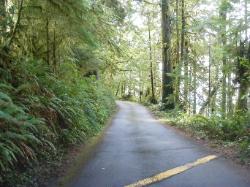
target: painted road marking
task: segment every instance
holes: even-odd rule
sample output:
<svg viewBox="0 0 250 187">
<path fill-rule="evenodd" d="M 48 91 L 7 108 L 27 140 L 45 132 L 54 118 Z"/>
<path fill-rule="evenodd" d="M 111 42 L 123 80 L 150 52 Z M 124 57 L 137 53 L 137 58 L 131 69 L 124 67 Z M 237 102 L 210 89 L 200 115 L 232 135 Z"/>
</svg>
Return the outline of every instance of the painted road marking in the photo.
<svg viewBox="0 0 250 187">
<path fill-rule="evenodd" d="M 190 169 L 194 167 L 208 162 L 218 157 L 215 155 L 210 155 L 199 159 L 194 162 L 185 164 L 185 165 L 174 168 L 163 172 L 148 178 L 140 180 L 132 184 L 124 186 L 127 187 L 141 187 L 155 183 L 163 180 L 178 174 Z"/>
</svg>

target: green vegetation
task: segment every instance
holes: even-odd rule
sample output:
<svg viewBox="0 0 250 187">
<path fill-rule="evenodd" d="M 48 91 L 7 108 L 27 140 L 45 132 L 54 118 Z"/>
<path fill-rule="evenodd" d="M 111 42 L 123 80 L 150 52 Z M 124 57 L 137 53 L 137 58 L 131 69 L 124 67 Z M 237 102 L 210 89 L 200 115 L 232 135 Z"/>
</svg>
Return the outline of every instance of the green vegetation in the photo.
<svg viewBox="0 0 250 187">
<path fill-rule="evenodd" d="M 250 61 L 249 0 L 243 0 L 236 1 L 230 0 L 207 0 L 203 1 L 195 0 L 155 0 L 143 1 L 134 2 L 130 7 L 126 21 L 122 28 L 124 32 L 121 48 L 128 53 L 120 59 L 120 63 L 116 65 L 119 72 L 113 77 L 113 92 L 120 98 L 136 101 L 151 105 L 158 104 L 155 108 L 168 120 L 179 126 L 199 134 L 199 136 L 226 142 L 238 142 L 241 149 L 242 157 L 249 158 L 250 146 L 249 96 L 250 92 Z"/>
<path fill-rule="evenodd" d="M 174 0 L 140 0 L 136 1 L 124 0 L 0 0 L 0 175 L 0 185 L 9 186 L 31 182 L 31 175 L 35 165 L 45 162 L 49 165 L 60 159 L 69 146 L 83 142 L 100 131 L 108 118 L 115 109 L 114 97 L 149 104 L 162 116 L 180 127 L 196 133 L 201 137 L 227 142 L 235 142 L 239 145 L 242 157 L 250 158 L 250 128 L 249 99 L 250 79 L 249 0 L 243 0 Z M 34 180 L 31 185 L 37 184 Z"/>
<path fill-rule="evenodd" d="M 201 115 L 197 114 L 191 116 L 178 110 L 166 112 L 159 110 L 161 109 L 157 106 L 148 105 L 153 113 L 160 118 L 161 121 L 170 125 L 175 126 L 185 131 L 199 139 L 211 140 L 215 140 L 217 144 L 226 146 L 230 145 L 232 147 L 238 152 L 238 156 L 240 156 L 240 160 L 244 163 L 249 163 L 250 153 L 249 145 L 250 140 L 249 131 L 250 117 L 249 113 L 239 114 L 235 114 L 225 119 L 215 115 L 208 117 Z"/>
<path fill-rule="evenodd" d="M 36 186 L 38 181 L 32 181 L 36 172 L 40 172 L 38 167 L 43 165 L 48 166 L 60 160 L 68 146 L 83 142 L 100 131 L 115 108 L 115 102 L 111 92 L 106 85 L 104 73 L 108 66 L 103 55 L 107 53 L 115 54 L 116 50 L 112 35 L 123 18 L 120 3 L 113 5 L 107 3 L 77 0 L 73 2 L 53 0 L 24 0 L 10 1 L 0 0 L 0 7 L 1 11 L 0 20 L 0 130 L 0 186 L 20 186 L 28 183 L 32 186 Z"/>
</svg>

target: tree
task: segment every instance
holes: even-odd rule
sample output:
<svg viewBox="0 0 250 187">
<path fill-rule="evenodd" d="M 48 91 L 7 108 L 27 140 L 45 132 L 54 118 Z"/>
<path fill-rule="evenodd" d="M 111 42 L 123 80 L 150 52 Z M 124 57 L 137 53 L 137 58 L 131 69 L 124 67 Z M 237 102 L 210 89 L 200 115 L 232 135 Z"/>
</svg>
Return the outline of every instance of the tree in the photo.
<svg viewBox="0 0 250 187">
<path fill-rule="evenodd" d="M 171 35 L 170 18 L 169 1 L 167 0 L 162 0 L 161 4 L 162 12 L 162 46 L 163 44 L 162 51 L 162 101 L 164 104 L 166 109 L 172 109 L 174 108 L 173 93 L 173 83 L 172 76 L 170 75 L 172 72 L 172 66 L 170 58 L 171 52 Z"/>
<path fill-rule="evenodd" d="M 149 55 L 150 67 L 150 71 L 151 87 L 151 92 L 152 96 L 150 100 L 152 102 L 150 103 L 156 104 L 157 102 L 155 95 L 154 80 L 153 69 L 153 65 L 152 50 L 151 34 L 151 28 L 150 15 L 147 16 L 148 22 L 148 33 L 149 49 Z"/>
<path fill-rule="evenodd" d="M 226 32 L 226 31 L 227 11 L 230 5 L 228 1 L 226 0 L 222 0 L 220 5 L 219 14 L 221 23 L 220 30 L 220 38 L 223 51 L 222 64 L 222 77 L 223 75 L 222 84 L 222 93 L 221 91 L 222 96 L 221 105 L 221 109 L 222 115 L 225 115 L 226 113 L 226 100 L 227 96 L 226 89 L 227 87 L 226 83 L 227 71 L 226 69 L 227 65 L 226 52 L 226 48 L 225 48 L 227 43 Z"/>
<path fill-rule="evenodd" d="M 250 54 L 249 56 L 250 50 L 250 43 L 248 43 L 248 45 L 241 41 L 240 43 L 239 50 L 239 54 L 237 62 L 238 62 L 237 65 L 238 72 L 237 73 L 237 80 L 240 86 L 239 87 L 239 92 L 237 104 L 237 109 L 241 111 L 246 111 L 248 110 L 247 106 L 247 102 L 249 85 L 249 80 Z"/>
<path fill-rule="evenodd" d="M 176 27 L 176 57 L 175 68 L 175 72 L 177 72 L 175 86 L 175 103 L 179 104 L 180 102 L 180 93 L 179 95 L 180 89 L 180 75 L 179 75 L 181 71 L 180 56 L 180 37 L 179 20 L 179 0 L 176 0 L 175 9 L 176 17 L 175 15 L 176 23 L 175 21 Z"/>
<path fill-rule="evenodd" d="M 185 110 L 187 110 L 188 106 L 187 107 L 188 101 L 188 65 L 187 52 L 187 48 L 186 31 L 186 25 L 185 4 L 185 0 L 181 0 L 181 18 L 182 22 L 181 33 L 181 62 L 184 68 L 184 94 L 183 92 L 184 98 L 184 102 Z"/>
</svg>

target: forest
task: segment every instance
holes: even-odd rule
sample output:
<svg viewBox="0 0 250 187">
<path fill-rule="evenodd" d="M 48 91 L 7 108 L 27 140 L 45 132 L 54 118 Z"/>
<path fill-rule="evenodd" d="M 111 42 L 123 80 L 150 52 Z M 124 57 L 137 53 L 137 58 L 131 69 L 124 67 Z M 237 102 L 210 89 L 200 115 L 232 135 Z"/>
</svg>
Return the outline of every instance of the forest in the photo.
<svg viewBox="0 0 250 187">
<path fill-rule="evenodd" d="M 34 168 L 38 168 L 45 163 L 49 165 L 62 156 L 69 147 L 83 143 L 102 130 L 108 120 L 116 110 L 115 100 L 125 100 L 141 103 L 149 108 L 157 117 L 165 119 L 167 123 L 194 134 L 202 139 L 215 140 L 222 146 L 228 146 L 234 149 L 243 164 L 250 164 L 250 57 L 249 0 L 58 0 L 0 0 L 0 186 L 36 186 L 38 182 L 34 177 Z"/>
</svg>

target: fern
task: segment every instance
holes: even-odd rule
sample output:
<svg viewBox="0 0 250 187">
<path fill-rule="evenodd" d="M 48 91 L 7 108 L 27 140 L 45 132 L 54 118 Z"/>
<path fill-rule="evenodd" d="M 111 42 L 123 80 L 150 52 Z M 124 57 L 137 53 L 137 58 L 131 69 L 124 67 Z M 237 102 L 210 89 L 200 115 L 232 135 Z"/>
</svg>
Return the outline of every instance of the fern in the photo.
<svg viewBox="0 0 250 187">
<path fill-rule="evenodd" d="M 37 127 L 44 124 L 42 119 L 35 118 L 26 113 L 22 108 L 14 104 L 10 96 L 6 93 L 0 92 L 0 123 L 1 127 L 0 132 L 0 157 L 1 159 L 0 164 L 2 171 L 8 168 L 20 159 L 25 158 L 36 159 L 36 149 L 43 144 L 43 140 L 38 136 L 39 132 Z M 47 144 L 51 144 L 47 141 L 46 142 Z"/>
</svg>

